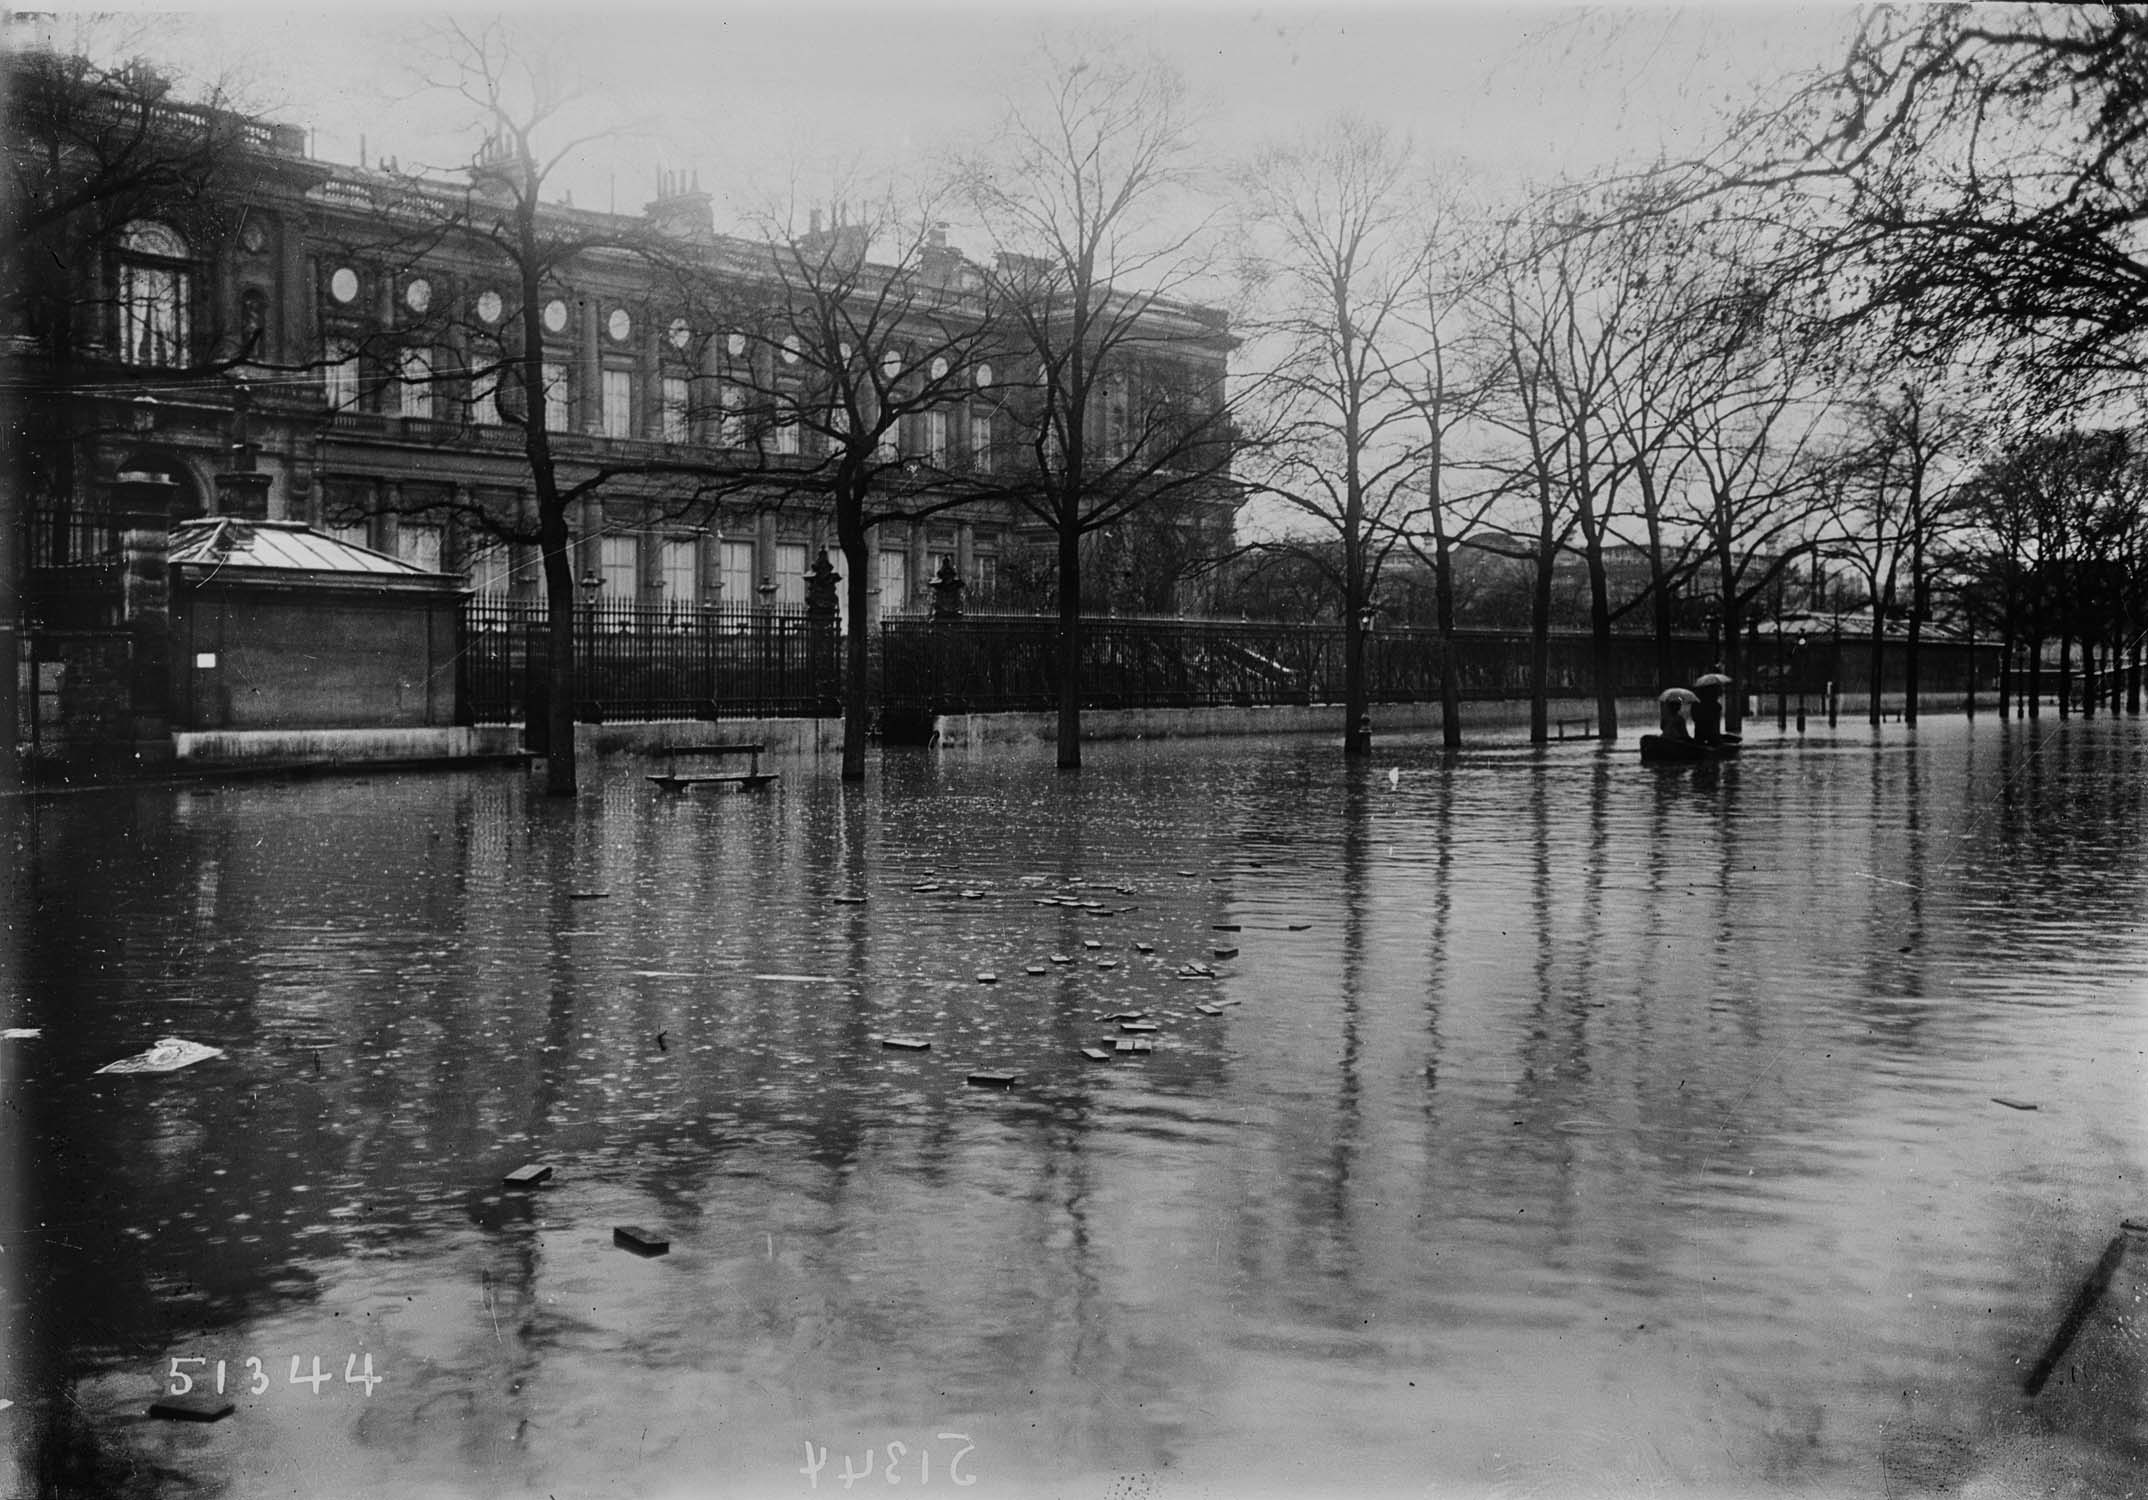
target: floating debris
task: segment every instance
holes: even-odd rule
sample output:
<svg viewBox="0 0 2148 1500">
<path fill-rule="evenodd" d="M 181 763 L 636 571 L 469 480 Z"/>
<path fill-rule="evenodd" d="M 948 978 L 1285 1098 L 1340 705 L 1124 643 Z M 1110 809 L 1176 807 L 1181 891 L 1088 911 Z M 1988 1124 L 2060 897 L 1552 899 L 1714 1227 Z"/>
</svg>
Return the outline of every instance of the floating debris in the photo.
<svg viewBox="0 0 2148 1500">
<path fill-rule="evenodd" d="M 1058 954 L 1052 954 L 1049 959 L 1052 964 L 1063 965 L 1071 964 L 1074 961 L 1070 955 Z"/>
<path fill-rule="evenodd" d="M 915 1052 L 929 1051 L 932 1045 L 930 1039 L 890 1036 L 881 1039 L 882 1049 Z"/>
<path fill-rule="evenodd" d="M 1121 1031 L 1130 1034 L 1150 1034 L 1159 1032 L 1161 1028 L 1159 1023 L 1146 1020 L 1127 1020 L 1119 1023 Z"/>
<path fill-rule="evenodd" d="M 990 1071 L 968 1073 L 967 1081 L 971 1086 L 997 1088 L 1012 1088 L 1018 1080 L 1018 1074 Z"/>
<path fill-rule="evenodd" d="M 213 1423 L 235 1412 L 235 1404 L 227 1399 L 205 1394 L 165 1395 L 148 1407 L 148 1415 L 155 1418 L 202 1423 Z"/>
<path fill-rule="evenodd" d="M 975 900 L 982 899 L 985 893 L 981 890 L 970 889 L 966 889 L 960 892 L 963 899 L 970 900 Z"/>
<path fill-rule="evenodd" d="M 1114 1039 L 1114 1050 L 1120 1054 L 1148 1055 L 1154 1052 L 1154 1041 L 1144 1037 L 1121 1037 Z"/>
<path fill-rule="evenodd" d="M 1041 976 L 1048 972 L 1047 966 L 1038 964 L 1032 964 L 1025 967 L 1025 973 L 1034 976 Z"/>
<path fill-rule="evenodd" d="M 749 977 L 757 981 L 789 983 L 844 983 L 842 976 L 783 973 L 758 973 Z"/>
<path fill-rule="evenodd" d="M 1194 1008 L 1200 1014 L 1208 1016 L 1219 1016 L 1223 1014 L 1223 1008 L 1217 1005 L 1205 1003 L 1198 1003 Z"/>
<path fill-rule="evenodd" d="M 1099 940 L 1089 939 L 1085 939 L 1082 943 L 1084 950 L 1096 950 L 1100 948 L 1101 944 Z"/>
<path fill-rule="evenodd" d="M 1111 1060 L 1115 1053 L 1095 1046 L 1085 1046 L 1080 1049 L 1082 1055 L 1088 1060 L 1102 1062 Z"/>
<path fill-rule="evenodd" d="M 530 1164 L 518 1168 L 506 1174 L 503 1180 L 504 1185 L 511 1188 L 524 1188 L 537 1186 L 553 1177 L 554 1170 L 550 1165 Z"/>
<path fill-rule="evenodd" d="M 1211 930 L 1221 932 L 1237 932 L 1242 931 L 1242 925 L 1238 923 L 1218 923 L 1213 925 Z"/>
<path fill-rule="evenodd" d="M 1992 1096 L 1992 1102 L 2018 1111 L 2037 1111 L 2040 1107 L 2034 1103 L 2025 1102 L 1998 1096 Z"/>
<path fill-rule="evenodd" d="M 1105 971 L 1116 969 L 1119 965 L 1119 960 L 1112 958 L 1099 958 L 1096 962 L 1095 967 Z"/>
<path fill-rule="evenodd" d="M 41 1038 L 43 1028 L 8 1028 L 0 1032 L 0 1040 L 28 1040 Z"/>
<path fill-rule="evenodd" d="M 164 1038 L 141 1053 L 111 1063 L 95 1071 L 99 1073 L 125 1074 L 173 1071 L 207 1059 L 224 1055 L 223 1050 L 178 1038 Z"/>
<path fill-rule="evenodd" d="M 580 891 L 569 893 L 569 899 L 579 901 L 609 899 L 611 893 L 607 891 Z"/>
<path fill-rule="evenodd" d="M 1220 946 L 1212 949 L 1212 955 L 1215 959 L 1224 960 L 1235 958 L 1239 955 L 1239 949 L 1235 947 L 1226 947 Z"/>
<path fill-rule="evenodd" d="M 1095 1019 L 1100 1022 L 1139 1021 L 1148 1018 L 1148 1012 L 1144 1010 L 1135 1011 L 1120 1011 L 1097 1016 Z"/>
<path fill-rule="evenodd" d="M 863 896 L 845 895 L 840 895 L 832 898 L 834 904 L 847 905 L 861 905 L 866 904 L 867 898 Z"/>
<path fill-rule="evenodd" d="M 1228 998 L 1215 1000 L 1213 1004 L 1219 1008 L 1240 1005 L 1244 1001 L 1234 998 Z"/>
<path fill-rule="evenodd" d="M 937 883 L 923 883 L 912 886 L 911 890 L 915 893 L 934 893 L 940 891 L 943 887 Z"/>
<path fill-rule="evenodd" d="M 998 983 L 998 975 L 993 972 L 979 972 L 976 977 L 978 983 L 989 985 Z"/>
<path fill-rule="evenodd" d="M 1180 869 L 1175 872 L 1179 877 L 1192 878 L 1196 876 L 1197 872 L 1185 869 Z"/>
<path fill-rule="evenodd" d="M 1288 925 L 1287 930 L 1294 932 L 1309 930 L 1311 925 L 1308 923 L 1293 923 Z"/>
<path fill-rule="evenodd" d="M 1135 942 L 1133 946 L 1135 952 L 1146 955 L 1151 955 L 1155 952 L 1153 944 L 1143 942 Z"/>
<path fill-rule="evenodd" d="M 670 1248 L 670 1241 L 658 1233 L 636 1226 L 616 1226 L 613 1233 L 615 1245 L 645 1257 L 652 1257 L 667 1254 Z"/>
</svg>

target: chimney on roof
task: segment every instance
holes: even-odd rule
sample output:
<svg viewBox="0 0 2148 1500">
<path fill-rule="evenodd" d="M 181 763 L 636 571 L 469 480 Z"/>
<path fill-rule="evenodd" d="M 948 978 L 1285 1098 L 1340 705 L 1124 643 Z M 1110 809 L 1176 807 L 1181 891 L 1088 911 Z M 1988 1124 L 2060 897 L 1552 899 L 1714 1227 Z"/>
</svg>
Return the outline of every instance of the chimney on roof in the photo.
<svg viewBox="0 0 2148 1500">
<path fill-rule="evenodd" d="M 932 248 L 947 248 L 947 232 L 950 227 L 948 221 L 937 221 L 930 226 L 927 237 L 927 245 Z"/>
<path fill-rule="evenodd" d="M 657 231 L 669 236 L 701 242 L 714 241 L 714 222 L 711 196 L 701 190 L 697 173 L 659 171 L 657 198 L 645 206 L 645 216 Z"/>
</svg>

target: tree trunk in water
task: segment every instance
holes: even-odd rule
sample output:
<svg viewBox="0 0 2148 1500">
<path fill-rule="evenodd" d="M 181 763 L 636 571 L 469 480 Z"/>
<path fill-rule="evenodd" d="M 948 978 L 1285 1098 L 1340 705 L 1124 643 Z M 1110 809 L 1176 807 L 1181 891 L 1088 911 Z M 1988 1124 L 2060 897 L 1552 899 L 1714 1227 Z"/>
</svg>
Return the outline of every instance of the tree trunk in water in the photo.
<svg viewBox="0 0 2148 1500">
<path fill-rule="evenodd" d="M 846 571 L 844 583 L 849 628 L 844 643 L 842 780 L 850 783 L 865 780 L 867 750 L 870 628 L 867 620 L 869 555 L 863 526 L 838 512 L 838 540 Z"/>
<path fill-rule="evenodd" d="M 1607 743 L 1619 738 L 1616 668 L 1608 598 L 1608 587 L 1600 550 L 1594 548 L 1588 560 L 1591 586 L 1592 655 L 1598 718 L 1597 734 Z"/>
<path fill-rule="evenodd" d="M 1058 649 L 1060 680 L 1058 686 L 1057 767 L 1071 771 L 1081 767 L 1081 666 L 1082 662 L 1079 533 L 1070 526 L 1063 526 L 1059 535 L 1059 634 Z"/>
<path fill-rule="evenodd" d="M 1921 623 L 1918 610 L 1913 605 L 1906 639 L 1904 723 L 1913 726 L 1917 723 L 1920 682 L 1920 657 Z M 1914 601 L 1917 591 L 1913 584 L 1912 595 Z"/>
<path fill-rule="evenodd" d="M 544 789 L 549 796 L 573 797 L 577 790 L 575 707 L 579 674 L 576 669 L 575 586 L 563 515 L 553 514 L 541 519 L 543 566 L 547 605 L 548 683 L 546 776 Z"/>
<path fill-rule="evenodd" d="M 1868 724 L 1876 728 L 1882 723 L 1882 693 L 1884 658 L 1884 635 L 1878 611 L 1875 607 L 1868 663 L 1869 683 Z"/>
<path fill-rule="evenodd" d="M 2059 716 L 2063 721 L 2071 717 L 2072 638 L 2070 634 L 2061 634 L 2058 667 L 2057 697 Z"/>
<path fill-rule="evenodd" d="M 2126 712 L 2130 715 L 2138 715 L 2141 708 L 2143 653 L 2141 637 L 2137 632 L 2132 640 L 2130 652 L 2130 669 L 2128 673 Z"/>
<path fill-rule="evenodd" d="M 1548 710 L 1549 642 L 1549 621 L 1553 580 L 1552 557 L 1548 546 L 1540 546 L 1532 594 L 1530 672 L 1530 742 L 1540 744 L 1549 740 Z"/>
<path fill-rule="evenodd" d="M 2102 692 L 2102 683 L 2097 673 L 2100 657 L 2097 642 L 2092 638 L 2085 638 L 2081 644 L 2081 710 L 2083 718 L 2092 720 L 2096 717 Z"/>
<path fill-rule="evenodd" d="M 1463 743 L 1459 719 L 1460 697 L 1455 650 L 1452 563 L 1443 531 L 1435 531 L 1435 569 L 1436 605 L 1441 655 L 1442 744 L 1446 749 L 1459 749 Z"/>
<path fill-rule="evenodd" d="M 2042 686 L 2042 641 L 2039 637 L 2032 637 L 2029 643 L 2028 670 L 2028 682 L 2026 696 L 2027 717 L 2033 720 L 2040 719 Z"/>
</svg>

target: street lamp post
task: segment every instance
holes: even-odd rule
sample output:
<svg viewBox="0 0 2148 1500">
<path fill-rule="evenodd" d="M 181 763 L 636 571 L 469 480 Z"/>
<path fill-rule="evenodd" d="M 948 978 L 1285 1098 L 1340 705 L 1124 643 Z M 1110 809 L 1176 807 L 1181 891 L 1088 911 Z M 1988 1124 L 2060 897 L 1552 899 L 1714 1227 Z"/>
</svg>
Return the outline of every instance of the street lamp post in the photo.
<svg viewBox="0 0 2148 1500">
<path fill-rule="evenodd" d="M 1775 642 L 1777 650 L 1777 727 L 1780 732 L 1787 724 L 1786 661 L 1784 653 L 1784 638 L 1781 617 L 1778 612 L 1775 623 Z"/>
<path fill-rule="evenodd" d="M 1797 632 L 1793 648 L 1793 669 L 1797 684 L 1797 699 L 1796 726 L 1801 736 L 1806 730 L 1806 658 L 1807 640 L 1805 632 L 1802 628 Z"/>
<path fill-rule="evenodd" d="M 584 707 L 582 713 L 576 716 L 586 721 L 593 721 L 593 710 L 596 699 L 595 690 L 596 669 L 595 620 L 597 600 L 602 586 L 602 577 L 592 568 L 586 569 L 579 582 L 585 599 L 584 632 L 584 666 L 581 697 Z"/>
</svg>

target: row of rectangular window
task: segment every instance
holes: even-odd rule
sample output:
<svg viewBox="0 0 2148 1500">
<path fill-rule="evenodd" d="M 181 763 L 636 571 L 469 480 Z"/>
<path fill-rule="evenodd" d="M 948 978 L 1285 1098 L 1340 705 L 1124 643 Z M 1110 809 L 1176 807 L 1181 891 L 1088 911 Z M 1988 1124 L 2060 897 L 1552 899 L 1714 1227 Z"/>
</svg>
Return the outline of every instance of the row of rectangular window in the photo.
<svg viewBox="0 0 2148 1500">
<path fill-rule="evenodd" d="M 428 420 L 437 415 L 439 382 L 432 354 L 423 350 L 404 350 L 398 361 L 397 415 Z M 602 370 L 598 410 L 603 436 L 623 439 L 635 436 L 632 370 Z M 354 344 L 331 344 L 323 368 L 323 396 L 330 411 L 354 410 L 360 402 L 359 354 Z M 660 381 L 659 440 L 680 445 L 691 441 L 691 383 L 687 378 L 666 376 Z M 912 416 L 916 455 L 942 468 L 953 459 L 949 413 L 929 410 Z M 543 365 L 546 427 L 566 432 L 572 425 L 566 365 L 548 362 Z M 477 425 L 500 425 L 497 371 L 470 376 L 469 417 Z M 979 470 L 992 470 L 993 428 L 990 413 L 968 413 L 970 455 Z M 769 447 L 780 456 L 800 453 L 800 425 L 792 420 L 771 426 Z M 716 446 L 738 446 L 746 435 L 742 417 L 723 415 L 717 421 Z M 885 460 L 902 456 L 900 424 L 882 436 L 875 451 Z M 720 387 L 719 410 L 734 411 L 738 387 Z"/>
<path fill-rule="evenodd" d="M 641 537 L 605 536 L 599 546 L 599 597 L 616 601 L 632 600 L 641 594 Z M 699 594 L 700 546 L 691 538 L 657 538 L 657 581 L 662 599 L 694 601 Z M 465 573 L 479 594 L 502 595 L 516 591 L 513 547 L 495 542 L 472 551 Z M 753 541 L 722 541 L 719 570 L 722 598 L 750 602 L 760 598 Z M 394 555 L 413 566 L 436 572 L 444 565 L 444 533 L 440 525 L 405 523 L 395 528 Z M 803 606 L 810 551 L 805 543 L 779 542 L 775 547 L 774 603 L 780 606 Z M 876 564 L 882 610 L 899 611 L 911 604 L 907 549 L 881 549 Z M 323 527 L 329 535 L 361 547 L 373 544 L 369 522 L 358 520 Z M 988 554 L 973 557 L 969 586 L 988 591 L 996 585 L 997 558 Z M 953 553 L 934 551 L 927 554 L 927 579 L 938 577 L 943 563 L 954 561 Z"/>
</svg>

